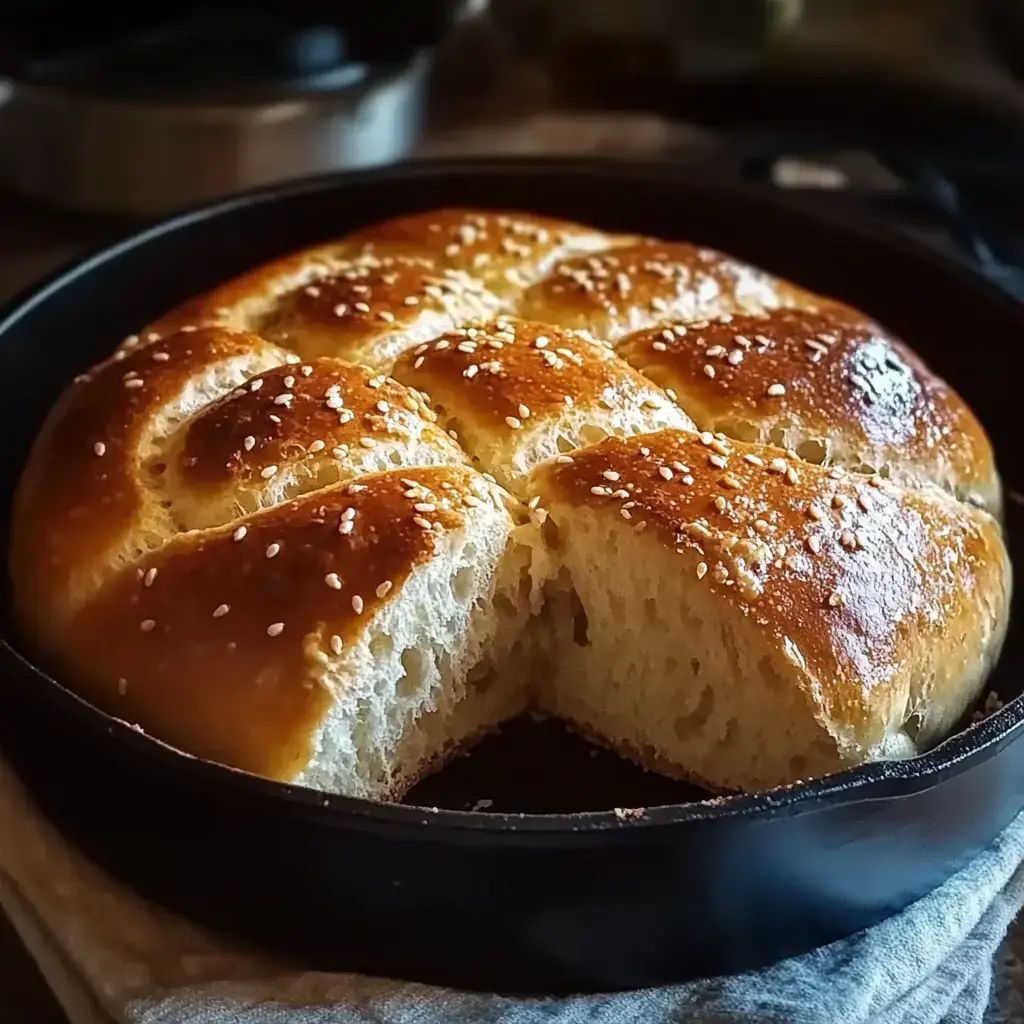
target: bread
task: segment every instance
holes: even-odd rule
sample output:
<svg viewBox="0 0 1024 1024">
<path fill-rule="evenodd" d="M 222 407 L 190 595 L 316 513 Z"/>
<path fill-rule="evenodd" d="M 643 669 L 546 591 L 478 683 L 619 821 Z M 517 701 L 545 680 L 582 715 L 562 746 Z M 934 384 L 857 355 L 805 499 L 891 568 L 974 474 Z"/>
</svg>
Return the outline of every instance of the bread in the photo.
<svg viewBox="0 0 1024 1024">
<path fill-rule="evenodd" d="M 610 435 L 629 435 L 671 426 L 693 429 L 692 420 L 659 388 L 604 347 L 580 335 L 539 323 L 507 318 L 444 335 L 403 355 L 392 372 L 403 382 L 428 393 L 444 427 L 453 431 L 476 466 L 492 474 L 501 484 L 525 500 L 525 477 L 539 462 Z"/>
<path fill-rule="evenodd" d="M 677 395 L 679 403 L 694 419 L 699 429 L 794 450 L 806 461 L 880 475 L 906 485 L 928 480 L 997 514 L 1000 508 L 1000 488 L 990 442 L 974 414 L 949 385 L 935 376 L 910 349 L 867 318 L 833 311 L 779 309 L 759 316 L 741 315 L 699 324 L 666 323 L 622 338 L 615 351 L 653 381 Z"/>
<path fill-rule="evenodd" d="M 792 306 L 814 308 L 828 301 L 714 250 L 687 244 L 647 240 L 616 247 L 600 254 L 576 257 L 559 262 L 548 277 L 527 289 L 517 310 L 520 316 L 588 332 L 602 341 L 613 342 L 623 335 L 674 318 L 686 321 Z"/>
<path fill-rule="evenodd" d="M 527 214 L 452 209 L 400 218 L 278 260 L 183 305 L 145 327 L 64 393 L 37 439 L 15 497 L 10 542 L 15 616 L 33 654 L 87 700 L 185 752 L 277 780 L 373 799 L 397 799 L 423 774 L 527 706 L 549 711 L 646 766 L 722 788 L 761 789 L 878 758 L 910 756 L 946 735 L 980 691 L 1006 630 L 1011 576 L 997 520 L 1000 487 L 987 437 L 965 404 L 906 347 L 856 311 L 705 248 L 615 235 Z"/>
<path fill-rule="evenodd" d="M 655 767 L 728 788 L 760 788 L 830 772 L 850 764 L 915 753 L 945 735 L 973 699 L 996 658 L 1006 625 L 1008 565 L 998 526 L 989 515 L 933 489 L 909 490 L 786 458 L 776 449 L 668 430 L 635 438 L 611 438 L 540 469 L 530 484 L 549 514 L 564 575 L 555 674 L 541 696 L 546 708 Z"/>
</svg>

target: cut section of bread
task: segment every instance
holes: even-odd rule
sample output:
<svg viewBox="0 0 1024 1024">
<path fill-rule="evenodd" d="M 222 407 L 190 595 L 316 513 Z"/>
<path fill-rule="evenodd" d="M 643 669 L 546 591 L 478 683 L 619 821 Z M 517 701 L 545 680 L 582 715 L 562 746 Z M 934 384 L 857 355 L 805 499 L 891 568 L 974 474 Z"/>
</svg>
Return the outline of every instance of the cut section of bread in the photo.
<svg viewBox="0 0 1024 1024">
<path fill-rule="evenodd" d="M 529 288 L 516 308 L 517 315 L 571 329 L 585 330 L 601 341 L 612 342 L 626 334 L 672 318 L 684 322 L 744 312 L 758 312 L 779 307 L 817 308 L 829 301 L 715 250 L 682 243 L 647 240 L 560 262 L 548 277 Z"/>
<path fill-rule="evenodd" d="M 956 501 L 934 487 L 908 492 L 877 480 L 789 461 L 776 449 L 666 431 L 625 439 L 611 438 L 537 470 L 532 483 L 549 515 L 547 530 L 564 570 L 551 595 L 559 607 L 556 668 L 542 698 L 549 710 L 653 768 L 690 777 L 719 788 L 755 790 L 821 775 L 868 760 L 914 754 L 946 734 L 978 694 L 1000 648 L 1007 622 L 1011 577 L 997 522 L 983 511 Z"/>
<path fill-rule="evenodd" d="M 436 467 L 388 472 L 302 498 L 215 530 L 181 534 L 158 552 L 114 574 L 59 634 L 46 639 L 57 663 L 98 706 L 193 754 L 265 776 L 356 796 L 382 798 L 399 793 L 423 771 L 486 728 L 521 710 L 527 697 L 520 678 L 520 655 L 511 671 L 508 655 L 532 609 L 530 524 L 519 526 L 510 496 L 467 467 Z"/>
<path fill-rule="evenodd" d="M 524 497 L 525 476 L 540 461 L 612 435 L 627 435 L 672 426 L 690 430 L 694 424 L 663 391 L 602 346 L 581 335 L 540 323 L 504 318 L 470 327 L 410 350 L 396 365 L 393 373 L 404 382 L 427 393 L 443 427 L 453 431 L 476 465 L 514 493 Z"/>
<path fill-rule="evenodd" d="M 977 418 L 953 389 L 929 370 L 919 357 L 873 322 L 850 311 L 843 313 L 778 310 L 759 316 L 734 316 L 723 320 L 686 325 L 675 321 L 625 337 L 616 348 L 617 353 L 661 386 L 673 392 L 700 429 L 792 450 L 804 461 L 876 474 L 910 486 L 926 480 L 999 514 L 1000 487 L 990 443 Z"/>
</svg>

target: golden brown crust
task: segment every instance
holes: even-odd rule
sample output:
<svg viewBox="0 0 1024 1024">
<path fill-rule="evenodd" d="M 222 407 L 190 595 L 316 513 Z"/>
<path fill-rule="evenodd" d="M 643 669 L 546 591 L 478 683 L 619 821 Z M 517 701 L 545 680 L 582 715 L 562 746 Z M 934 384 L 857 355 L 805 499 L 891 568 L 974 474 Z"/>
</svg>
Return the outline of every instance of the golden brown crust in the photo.
<svg viewBox="0 0 1024 1024">
<path fill-rule="evenodd" d="M 528 289 L 517 308 L 518 316 L 553 323 L 566 328 L 586 330 L 603 341 L 613 341 L 623 335 L 669 319 L 691 321 L 781 306 L 816 306 L 828 301 L 714 250 L 683 243 L 646 240 L 597 254 L 561 261 L 547 278 Z"/>
<path fill-rule="evenodd" d="M 844 464 L 897 468 L 899 475 L 957 483 L 955 489 L 999 493 L 992 448 L 977 418 L 951 387 L 935 376 L 913 352 L 865 317 L 783 309 L 756 316 L 741 315 L 700 325 L 669 323 L 625 337 L 616 348 L 618 354 L 663 387 L 671 389 L 702 430 L 721 431 L 744 440 L 779 443 L 785 433 L 833 440 L 832 448 L 842 450 Z"/>
<path fill-rule="evenodd" d="M 906 491 L 884 483 L 783 458 L 780 450 L 668 430 L 626 439 L 611 438 L 539 469 L 532 484 L 544 507 L 561 503 L 624 519 L 633 529 L 658 538 L 683 571 L 694 572 L 715 598 L 730 605 L 774 638 L 774 644 L 806 673 L 826 720 L 843 726 L 865 748 L 882 740 L 882 728 L 890 723 L 907 670 L 948 637 L 950 658 L 973 658 L 980 637 L 988 638 L 1005 610 L 1009 580 L 998 526 L 988 514 L 951 500 L 936 490 Z"/>
<path fill-rule="evenodd" d="M 375 255 L 370 252 L 350 262 L 340 271 L 281 297 L 259 323 L 259 331 L 269 339 L 293 348 L 306 360 L 329 354 L 366 363 L 376 368 L 386 368 L 406 348 L 472 318 L 486 317 L 497 311 L 499 301 L 479 281 L 464 272 L 437 266 L 434 262 L 421 256 Z"/>
<path fill-rule="evenodd" d="M 595 251 L 610 246 L 615 239 L 586 226 L 567 221 L 520 212 L 476 209 L 447 208 L 397 218 L 353 233 L 345 240 L 352 245 L 377 254 L 420 252 L 432 258 L 438 265 L 472 274 L 503 299 L 514 296 L 543 275 L 554 262 L 577 253 Z"/>
<path fill-rule="evenodd" d="M 542 417 L 562 417 L 570 409 L 663 406 L 669 401 L 663 392 L 604 347 L 582 335 L 542 323 L 511 318 L 503 318 L 452 332 L 407 352 L 395 367 L 395 374 L 462 421 L 471 420 L 477 427 L 504 434 L 532 425 Z"/>
<path fill-rule="evenodd" d="M 357 365 L 325 358 L 302 364 L 286 364 L 253 377 L 237 390 L 205 408 L 188 426 L 171 464 L 170 496 L 185 492 L 192 512 L 181 525 L 191 529 L 220 524 L 241 510 L 247 512 L 368 472 L 426 461 L 420 450 L 429 449 L 429 464 L 462 464 L 465 454 L 436 423 L 437 417 L 417 392 Z"/>
<path fill-rule="evenodd" d="M 392 471 L 290 502 L 221 529 L 179 535 L 170 544 L 111 579 L 97 599 L 84 607 L 61 637 L 60 661 L 86 697 L 111 714 L 146 726 L 152 734 L 193 754 L 275 779 L 291 779 L 307 762 L 314 731 L 332 698 L 317 681 L 334 636 L 349 645 L 383 604 L 395 600 L 410 572 L 433 557 L 436 540 L 446 532 L 462 529 L 480 506 L 493 500 L 485 482 L 468 467 L 438 467 Z"/>
<path fill-rule="evenodd" d="M 289 354 L 253 335 L 213 327 L 174 334 L 162 341 L 119 354 L 82 377 L 66 391 L 49 416 L 36 442 L 16 495 L 11 546 L 13 572 L 19 583 L 19 605 L 46 620 L 60 617 L 89 590 L 113 551 L 130 539 L 158 541 L 174 528 L 145 462 L 159 447 L 158 427 L 161 417 L 184 418 L 199 399 L 189 395 L 194 381 L 210 374 L 213 398 L 254 373 L 285 360 Z"/>
</svg>

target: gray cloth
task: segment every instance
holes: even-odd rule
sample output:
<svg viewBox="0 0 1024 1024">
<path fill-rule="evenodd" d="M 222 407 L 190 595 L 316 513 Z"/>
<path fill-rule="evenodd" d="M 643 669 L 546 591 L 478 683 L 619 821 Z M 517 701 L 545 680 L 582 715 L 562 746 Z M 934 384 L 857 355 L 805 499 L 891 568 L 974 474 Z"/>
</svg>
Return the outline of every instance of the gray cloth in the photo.
<svg viewBox="0 0 1024 1024">
<path fill-rule="evenodd" d="M 239 949 L 146 903 L 120 887 L 70 850 L 33 808 L 12 773 L 0 764 L 0 899 L 76 1024 L 113 1020 L 141 1024 L 564 1024 L 785 1022 L 791 1024 L 973 1024 L 984 1021 L 991 987 L 993 958 L 1024 898 L 1024 814 L 979 858 L 935 892 L 880 926 L 825 948 L 748 975 L 623 994 L 550 1000 L 525 1000 L 456 992 L 385 980 L 305 972 L 259 952 Z"/>
</svg>

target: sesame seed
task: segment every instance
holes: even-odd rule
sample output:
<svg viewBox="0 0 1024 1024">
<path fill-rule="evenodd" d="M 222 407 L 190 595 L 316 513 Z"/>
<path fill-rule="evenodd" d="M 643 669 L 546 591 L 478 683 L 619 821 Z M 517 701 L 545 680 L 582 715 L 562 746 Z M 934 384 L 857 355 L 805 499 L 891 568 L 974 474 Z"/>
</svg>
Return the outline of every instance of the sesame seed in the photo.
<svg viewBox="0 0 1024 1024">
<path fill-rule="evenodd" d="M 214 618 L 220 618 L 227 614 L 230 610 L 230 606 L 226 604 L 219 604 L 214 610 L 212 614 Z"/>
<path fill-rule="evenodd" d="M 517 429 L 521 428 L 522 424 L 520 420 L 513 416 L 505 416 L 505 422 L 509 427 L 513 429 Z"/>
<path fill-rule="evenodd" d="M 355 303 L 353 308 L 357 311 L 361 313 L 368 313 L 370 309 L 369 305 L 366 303 L 361 301 Z"/>
<path fill-rule="evenodd" d="M 152 586 L 158 574 L 158 569 L 155 567 L 151 567 L 146 571 L 143 582 L 145 587 L 148 588 Z"/>
<path fill-rule="evenodd" d="M 266 631 L 268 636 L 273 637 L 279 636 L 284 630 L 284 622 L 275 622 L 268 626 Z"/>
<path fill-rule="evenodd" d="M 390 406 L 388 402 L 381 400 L 376 403 L 376 409 L 382 413 L 386 413 L 390 410 Z"/>
<path fill-rule="evenodd" d="M 715 369 L 711 364 L 705 364 L 703 367 L 703 371 L 706 376 L 711 379 L 714 379 L 716 374 Z"/>
<path fill-rule="evenodd" d="M 283 383 L 286 388 L 293 388 L 295 384 L 295 377 L 291 375 L 283 377 Z"/>
<path fill-rule="evenodd" d="M 274 423 L 279 424 L 282 422 L 279 416 L 273 414 L 269 414 L 268 418 Z"/>
<path fill-rule="evenodd" d="M 279 467 L 276 465 L 268 465 L 261 470 L 261 477 L 264 479 L 269 479 L 277 474 Z"/>
<path fill-rule="evenodd" d="M 619 480 L 620 476 L 618 472 L 611 470 L 606 470 L 601 474 L 604 478 L 613 482 Z"/>
<path fill-rule="evenodd" d="M 788 468 L 784 459 L 776 458 L 771 461 L 768 466 L 769 471 L 775 473 L 784 474 Z"/>
<path fill-rule="evenodd" d="M 335 305 L 333 309 L 334 314 L 339 317 L 345 316 L 348 312 L 348 308 L 347 304 L 341 303 Z"/>
<path fill-rule="evenodd" d="M 479 366 L 475 364 L 472 364 L 463 371 L 463 376 L 468 379 L 471 379 L 476 376 L 479 371 Z"/>
<path fill-rule="evenodd" d="M 534 511 L 538 507 L 540 500 L 540 495 L 536 495 L 531 497 L 527 503 L 527 507 Z"/>
<path fill-rule="evenodd" d="M 339 523 L 338 532 L 341 535 L 347 535 L 353 532 L 354 526 L 354 522 L 351 520 L 343 520 Z"/>
<path fill-rule="evenodd" d="M 403 304 L 409 306 L 414 306 L 419 304 L 419 298 L 416 296 L 408 296 L 403 300 Z"/>
<path fill-rule="evenodd" d="M 821 552 L 821 543 L 820 538 L 816 535 L 812 535 L 807 540 L 807 546 L 812 553 L 817 554 Z"/>
<path fill-rule="evenodd" d="M 325 442 L 319 439 L 312 442 L 308 448 L 308 452 L 313 453 L 323 450 L 326 446 Z"/>
<path fill-rule="evenodd" d="M 518 409 L 519 417 L 524 420 L 530 417 L 531 413 L 529 407 L 524 404 L 519 404 Z"/>
<path fill-rule="evenodd" d="M 344 644 L 341 636 L 335 634 L 330 637 L 330 648 L 335 655 L 340 655 L 342 652 Z"/>
<path fill-rule="evenodd" d="M 434 347 L 436 351 L 442 351 L 450 347 L 450 342 L 446 339 L 443 338 L 434 343 Z"/>
<path fill-rule="evenodd" d="M 726 349 L 721 345 L 713 345 L 707 349 L 706 355 L 710 358 L 715 358 L 724 357 L 726 354 Z"/>
<path fill-rule="evenodd" d="M 758 518 L 754 522 L 754 527 L 757 532 L 762 533 L 766 533 L 770 530 L 770 526 L 766 520 Z"/>
<path fill-rule="evenodd" d="M 376 596 L 381 599 L 383 599 L 391 589 L 393 585 L 390 580 L 384 580 L 376 589 Z"/>
<path fill-rule="evenodd" d="M 417 370 L 424 364 L 425 358 L 422 354 L 415 359 L 413 364 L 413 368 Z"/>
<path fill-rule="evenodd" d="M 744 355 L 742 349 L 732 349 L 728 355 L 728 361 L 731 365 L 736 366 L 740 364 L 744 359 Z"/>
<path fill-rule="evenodd" d="M 660 352 L 666 352 L 668 347 L 665 342 L 661 341 L 654 341 L 652 344 L 652 350 Z"/>
<path fill-rule="evenodd" d="M 740 481 L 732 474 L 727 474 L 721 478 L 720 483 L 724 486 L 736 489 L 740 489 L 742 485 Z"/>
<path fill-rule="evenodd" d="M 362 614 L 364 607 L 364 602 L 361 596 L 357 595 L 353 595 L 351 602 L 353 611 L 357 614 Z"/>
<path fill-rule="evenodd" d="M 254 393 L 262 388 L 264 382 L 262 378 L 258 378 L 250 382 L 249 389 L 251 393 Z"/>
<path fill-rule="evenodd" d="M 242 540 L 247 535 L 247 526 L 242 525 L 237 527 L 233 534 L 233 540 L 237 542 Z"/>
<path fill-rule="evenodd" d="M 281 545 L 276 542 L 272 542 L 265 550 L 265 555 L 268 559 L 276 556 L 281 551 Z"/>
<path fill-rule="evenodd" d="M 633 517 L 630 512 L 627 508 L 624 507 L 620 509 L 620 514 L 624 519 L 629 520 Z"/>
<path fill-rule="evenodd" d="M 731 452 L 721 439 L 716 438 L 711 445 L 712 450 L 723 456 L 727 455 Z"/>
<path fill-rule="evenodd" d="M 155 627 L 155 620 L 151 619 L 145 619 L 140 624 L 140 630 L 143 632 L 151 632 Z"/>
<path fill-rule="evenodd" d="M 300 371 L 302 375 L 307 377 L 313 374 L 313 367 L 307 364 L 300 367 Z"/>
<path fill-rule="evenodd" d="M 371 449 L 376 446 L 376 442 L 373 438 L 367 437 L 361 437 L 359 442 L 361 446 L 367 449 Z"/>
<path fill-rule="evenodd" d="M 483 503 L 479 498 L 473 495 L 465 495 L 463 498 L 464 504 L 470 507 L 480 507 Z"/>
<path fill-rule="evenodd" d="M 692 475 L 687 474 L 683 476 L 682 481 L 687 486 L 694 484 L 694 479 Z"/>
<path fill-rule="evenodd" d="M 727 505 L 726 499 L 720 495 L 715 498 L 713 503 L 715 507 L 719 512 L 725 512 Z"/>
<path fill-rule="evenodd" d="M 559 455 L 556 459 L 556 463 L 561 464 L 571 464 L 574 460 L 572 456 L 568 455 Z"/>
<path fill-rule="evenodd" d="M 792 485 L 795 485 L 799 479 L 797 472 L 792 466 L 787 468 L 785 475 L 787 482 Z"/>
<path fill-rule="evenodd" d="M 661 466 L 658 471 L 660 476 L 667 481 L 673 479 L 673 471 L 669 467 L 665 466 Z"/>
<path fill-rule="evenodd" d="M 702 561 L 697 564 L 696 569 L 696 575 L 699 580 L 704 578 L 708 571 L 707 563 Z"/>
<path fill-rule="evenodd" d="M 415 511 L 422 513 L 428 513 L 436 511 L 436 505 L 428 502 L 417 502 L 413 507 Z"/>
<path fill-rule="evenodd" d="M 273 405 L 289 407 L 294 400 L 294 395 L 287 393 L 283 393 L 276 396 L 273 401 Z"/>
<path fill-rule="evenodd" d="M 255 447 L 256 443 L 256 438 L 251 435 L 247 435 L 243 440 L 243 446 L 246 451 L 251 451 Z"/>
<path fill-rule="evenodd" d="M 703 431 L 699 436 L 701 443 L 706 446 L 710 446 L 714 440 L 714 435 L 708 431 Z"/>
<path fill-rule="evenodd" d="M 429 520 L 417 515 L 413 517 L 413 523 L 420 527 L 422 529 L 428 531 L 432 529 L 432 525 Z"/>
<path fill-rule="evenodd" d="M 595 485 L 590 488 L 590 492 L 597 496 L 604 496 L 610 494 L 610 490 L 607 488 L 599 485 Z"/>
<path fill-rule="evenodd" d="M 97 456 L 104 456 L 106 449 L 106 445 L 102 442 L 97 441 L 92 448 Z"/>
<path fill-rule="evenodd" d="M 392 323 L 395 321 L 395 317 L 394 313 L 388 310 L 382 310 L 377 313 L 378 318 L 385 322 Z"/>
<path fill-rule="evenodd" d="M 744 455 L 744 461 L 752 465 L 759 467 L 764 467 L 764 462 L 760 457 L 752 453 L 748 453 Z"/>
<path fill-rule="evenodd" d="M 720 455 L 715 454 L 709 457 L 709 462 L 711 466 L 720 469 L 726 468 L 728 464 L 726 459 Z"/>
<path fill-rule="evenodd" d="M 131 389 L 140 388 L 144 385 L 144 381 L 139 378 L 131 378 L 124 381 L 124 388 Z"/>
<path fill-rule="evenodd" d="M 779 383 L 773 383 L 768 387 L 766 392 L 769 397 L 778 397 L 785 394 L 785 386 Z"/>
</svg>

